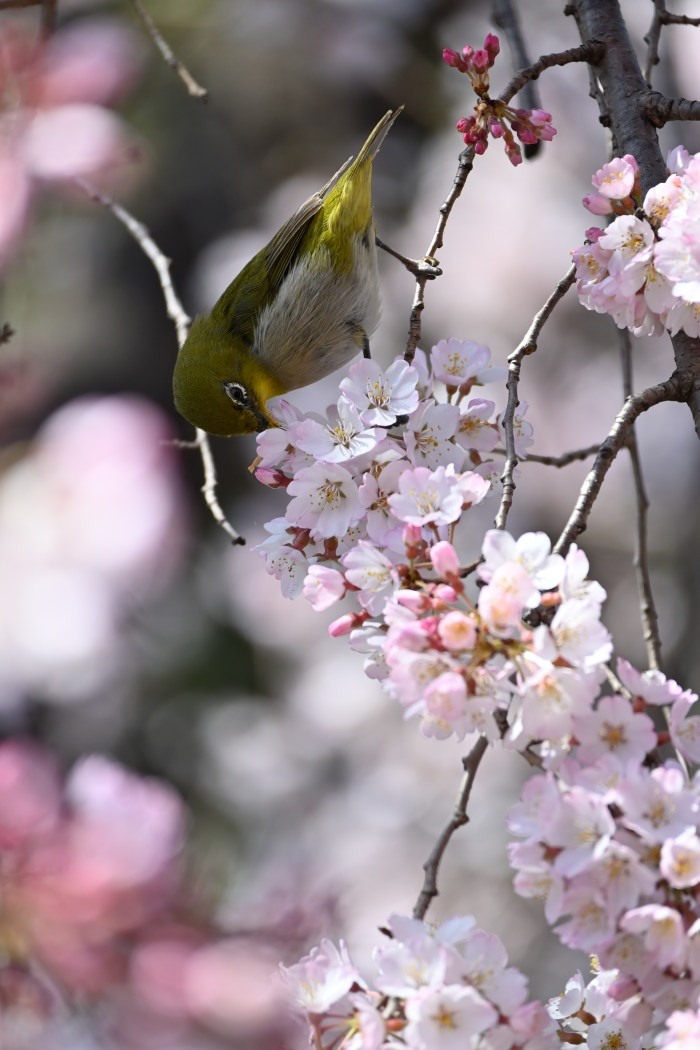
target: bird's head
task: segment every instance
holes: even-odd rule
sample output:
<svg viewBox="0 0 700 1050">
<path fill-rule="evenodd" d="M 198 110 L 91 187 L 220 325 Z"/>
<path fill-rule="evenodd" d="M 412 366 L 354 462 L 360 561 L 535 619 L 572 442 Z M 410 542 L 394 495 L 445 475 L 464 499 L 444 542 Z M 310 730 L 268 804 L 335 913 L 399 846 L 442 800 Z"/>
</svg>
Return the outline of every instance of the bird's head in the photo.
<svg viewBox="0 0 700 1050">
<path fill-rule="evenodd" d="M 255 433 L 277 425 L 266 409 L 266 401 L 282 391 L 241 339 L 218 331 L 208 316 L 195 318 L 188 336 L 177 357 L 173 379 L 173 389 L 176 408 L 193 425 L 213 435 L 231 436 Z"/>
</svg>

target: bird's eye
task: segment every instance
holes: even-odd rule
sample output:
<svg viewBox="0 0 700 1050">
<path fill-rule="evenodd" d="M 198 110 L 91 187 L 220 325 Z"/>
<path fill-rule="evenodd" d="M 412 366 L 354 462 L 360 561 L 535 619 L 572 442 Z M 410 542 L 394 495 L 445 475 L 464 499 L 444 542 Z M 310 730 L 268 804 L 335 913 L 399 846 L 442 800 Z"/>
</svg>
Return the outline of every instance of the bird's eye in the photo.
<svg viewBox="0 0 700 1050">
<path fill-rule="evenodd" d="M 223 388 L 228 397 L 232 400 L 235 405 L 240 406 L 246 406 L 249 401 L 248 393 L 243 385 L 233 382 L 224 382 Z"/>
</svg>

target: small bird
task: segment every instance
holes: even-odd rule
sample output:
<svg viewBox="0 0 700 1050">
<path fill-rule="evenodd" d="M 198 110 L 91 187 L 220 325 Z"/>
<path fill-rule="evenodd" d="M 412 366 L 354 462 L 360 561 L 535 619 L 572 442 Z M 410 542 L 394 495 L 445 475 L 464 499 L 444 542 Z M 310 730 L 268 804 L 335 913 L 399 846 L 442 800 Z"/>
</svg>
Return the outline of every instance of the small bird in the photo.
<svg viewBox="0 0 700 1050">
<path fill-rule="evenodd" d="M 173 385 L 176 408 L 189 422 L 212 434 L 226 436 L 254 433 L 277 425 L 265 407 L 270 398 L 313 383 L 341 366 L 361 350 L 369 357 L 369 337 L 378 326 L 380 305 L 374 225 L 371 202 L 372 161 L 401 108 L 387 112 L 375 127 L 355 159 L 347 162 L 322 189 L 310 197 L 227 287 L 210 312 L 196 317 L 176 360 Z"/>
</svg>

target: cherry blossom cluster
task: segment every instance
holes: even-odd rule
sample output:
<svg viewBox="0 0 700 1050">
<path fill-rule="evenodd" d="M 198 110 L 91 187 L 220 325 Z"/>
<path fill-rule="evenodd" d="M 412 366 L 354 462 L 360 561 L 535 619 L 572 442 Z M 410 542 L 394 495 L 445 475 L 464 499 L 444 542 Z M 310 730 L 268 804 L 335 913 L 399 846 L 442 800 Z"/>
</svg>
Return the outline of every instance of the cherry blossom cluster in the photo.
<svg viewBox="0 0 700 1050">
<path fill-rule="evenodd" d="M 467 44 L 460 53 L 448 48 L 443 50 L 443 60 L 451 67 L 467 75 L 479 100 L 475 108 L 475 115 L 460 119 L 456 128 L 463 136 L 466 144 L 474 147 L 476 154 L 481 155 L 487 150 L 489 135 L 496 139 L 503 139 L 506 154 L 514 167 L 522 162 L 522 154 L 516 138 L 523 144 L 531 145 L 539 141 L 551 141 L 556 133 L 550 114 L 540 109 L 513 108 L 498 99 L 489 98 L 489 71 L 501 49 L 498 37 L 489 33 L 485 39 L 483 49 L 474 49 Z"/>
<path fill-rule="evenodd" d="M 636 159 L 630 155 L 615 159 L 598 170 L 592 180 L 596 192 L 584 198 L 583 204 L 594 214 L 616 216 L 606 228 L 593 227 L 586 231 L 587 244 L 573 252 L 576 269 L 579 300 L 587 309 L 611 315 L 618 327 L 630 329 L 635 335 L 660 335 L 667 328 L 672 335 L 682 331 L 693 337 L 700 336 L 700 154 L 691 155 L 681 146 L 668 153 L 667 164 L 670 173 L 666 181 L 650 189 L 642 201 Z"/>
<path fill-rule="evenodd" d="M 478 929 L 472 916 L 453 918 L 435 929 L 420 920 L 394 914 L 387 925 L 384 942 L 373 952 L 376 972 L 370 984 L 355 967 L 343 942 L 338 947 L 326 940 L 297 964 L 284 970 L 294 1004 L 305 1013 L 310 1027 L 314 1046 L 328 1050 L 389 1050 L 407 1047 L 416 1050 L 464 1050 L 465 1046 L 494 1050 L 518 1046 L 526 1050 L 557 1050 L 556 1024 L 541 1004 L 527 1000 L 527 980 L 519 970 L 508 966 L 505 948 L 497 936 Z"/>
<path fill-rule="evenodd" d="M 602 975 L 610 1002 L 605 1016 L 624 1030 L 626 1047 L 638 1048 L 640 1038 L 681 1003 L 700 1006 L 700 836 L 700 780 L 689 777 L 686 764 L 700 762 L 700 717 L 689 713 L 699 697 L 658 672 L 639 673 L 627 661 L 617 660 L 617 691 L 601 699 L 594 711 L 574 717 L 564 758 L 556 762 L 556 770 L 530 778 L 509 817 L 510 832 L 525 840 L 510 846 L 510 862 L 516 873 L 514 887 L 520 895 L 544 900 L 546 917 L 563 943 L 571 948 L 594 953 L 609 975 Z M 572 1008 L 562 1006 L 560 1017 L 581 1018 L 580 989 Z M 671 740 L 677 758 L 661 761 L 657 748 Z M 658 732 L 653 713 L 664 711 L 669 731 Z"/>
<path fill-rule="evenodd" d="M 283 593 L 292 598 L 303 592 L 316 610 L 326 609 L 345 596 L 355 609 L 333 627 L 333 633 L 345 633 L 381 612 L 385 602 L 433 541 L 449 537 L 466 509 L 481 502 L 498 484 L 500 465 L 488 456 L 503 439 L 494 401 L 472 395 L 475 386 L 503 378 L 505 369 L 491 367 L 488 347 L 451 338 L 432 347 L 429 368 L 426 356 L 419 350 L 412 366 L 397 358 L 385 371 L 370 359 L 355 362 L 340 385 L 341 397 L 323 416 L 314 414 L 304 417 L 284 401 L 276 408 L 281 425 L 259 436 L 256 477 L 268 486 L 285 489 L 289 498 L 285 515 L 265 525 L 271 536 L 260 546 L 268 570 L 280 580 Z M 523 455 L 531 440 L 523 402 L 516 421 L 519 452 Z"/>
</svg>

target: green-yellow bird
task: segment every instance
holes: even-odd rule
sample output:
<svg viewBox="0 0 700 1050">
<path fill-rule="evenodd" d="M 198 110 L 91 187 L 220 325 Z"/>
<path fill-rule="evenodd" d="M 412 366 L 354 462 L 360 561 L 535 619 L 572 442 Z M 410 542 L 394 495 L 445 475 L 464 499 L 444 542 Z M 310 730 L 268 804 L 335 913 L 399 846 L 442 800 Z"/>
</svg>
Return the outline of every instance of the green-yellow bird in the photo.
<svg viewBox="0 0 700 1050">
<path fill-rule="evenodd" d="M 173 380 L 175 404 L 180 413 L 196 426 L 213 434 L 227 436 L 257 432 L 276 425 L 265 407 L 270 398 L 313 383 L 343 365 L 360 350 L 368 353 L 369 337 L 378 326 L 380 302 L 371 193 L 372 161 L 400 110 L 387 112 L 375 127 L 355 159 L 344 166 L 321 190 L 308 199 L 230 284 L 209 313 L 196 317 L 177 358 Z"/>
</svg>

